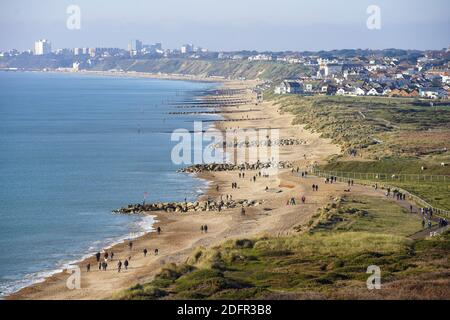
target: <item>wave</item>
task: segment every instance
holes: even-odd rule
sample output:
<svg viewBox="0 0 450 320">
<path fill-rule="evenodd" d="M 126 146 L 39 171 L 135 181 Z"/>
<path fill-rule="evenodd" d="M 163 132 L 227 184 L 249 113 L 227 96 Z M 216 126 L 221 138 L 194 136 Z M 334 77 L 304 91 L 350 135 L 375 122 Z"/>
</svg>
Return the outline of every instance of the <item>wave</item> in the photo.
<svg viewBox="0 0 450 320">
<path fill-rule="evenodd" d="M 150 232 L 154 232 L 156 230 L 152 227 L 157 221 L 153 215 L 143 216 L 138 220 L 131 223 L 130 233 L 117 237 L 113 237 L 102 240 L 94 241 L 85 252 L 85 254 L 74 254 L 77 258 L 67 261 L 68 260 L 57 262 L 54 268 L 50 270 L 46 270 L 28 274 L 19 279 L 10 281 L 0 284 L 0 299 L 17 292 L 22 289 L 38 283 L 44 282 L 48 278 L 58 273 L 62 272 L 66 269 L 83 261 L 88 258 L 92 257 L 96 252 L 108 250 L 114 246 L 128 240 L 132 240 L 140 237 Z"/>
</svg>

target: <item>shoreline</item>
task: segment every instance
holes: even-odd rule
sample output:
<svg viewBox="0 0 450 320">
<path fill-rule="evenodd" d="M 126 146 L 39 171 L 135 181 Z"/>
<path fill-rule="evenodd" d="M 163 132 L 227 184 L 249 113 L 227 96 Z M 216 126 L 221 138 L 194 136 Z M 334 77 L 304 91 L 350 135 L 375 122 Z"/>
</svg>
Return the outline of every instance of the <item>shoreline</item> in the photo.
<svg viewBox="0 0 450 320">
<path fill-rule="evenodd" d="M 61 263 L 60 265 L 55 266 L 55 269 L 39 271 L 26 275 L 23 280 L 30 277 L 29 283 L 15 286 L 17 289 L 12 290 L 12 292 L 0 295 L 0 300 L 4 300 L 26 288 L 45 282 L 49 278 L 60 273 L 64 273 L 69 267 L 74 266 L 94 257 L 95 253 L 90 248 L 85 252 L 80 252 L 81 257 L 76 259 Z M 152 222 L 145 227 L 142 228 L 142 230 L 114 237 L 109 243 L 100 246 L 98 250 L 94 251 L 102 252 L 114 248 L 115 246 L 130 240 L 135 240 L 149 233 L 157 231 L 153 226 L 158 222 L 156 215 L 142 215 L 142 218 L 151 218 Z"/>
<path fill-rule="evenodd" d="M 130 269 L 118 275 L 115 267 L 117 260 L 111 262 L 112 270 L 105 272 L 96 270 L 97 264 L 92 256 L 78 263 L 82 271 L 81 290 L 68 290 L 65 286 L 65 282 L 69 275 L 63 271 L 48 278 L 43 282 L 27 287 L 6 297 L 6 299 L 111 299 L 116 292 L 136 284 L 149 281 L 166 263 L 181 263 L 198 247 L 208 247 L 230 239 L 268 234 L 283 235 L 293 232 L 293 224 L 309 220 L 316 209 L 329 200 L 329 193 L 319 197 L 315 196 L 314 200 L 303 213 L 284 206 L 286 196 L 301 193 L 308 193 L 308 188 L 295 178 L 291 177 L 290 170 L 281 170 L 274 179 L 267 180 L 259 179 L 256 183 L 246 180 L 241 182 L 237 191 L 229 187 L 236 178 L 237 172 L 204 172 L 192 176 L 209 182 L 204 193 L 197 200 L 219 197 L 224 194 L 233 194 L 234 198 L 253 199 L 261 199 L 265 202 L 260 207 L 248 208 L 245 218 L 241 215 L 239 209 L 228 209 L 220 213 L 216 212 L 173 213 L 161 212 L 151 212 L 157 221 L 153 227 L 162 229 L 161 234 L 149 232 L 133 240 L 133 251 L 128 250 L 127 240 L 112 247 L 116 257 L 122 259 L 130 254 L 131 260 Z M 230 122 L 213 122 L 215 127 L 221 130 L 228 128 L 266 128 L 271 127 L 280 128 L 285 136 L 297 136 L 310 142 L 307 146 L 280 147 L 280 160 L 290 160 L 303 167 L 315 161 L 320 161 L 332 154 L 340 152 L 339 148 L 317 134 L 304 130 L 302 125 L 291 125 L 294 114 L 279 114 L 278 107 L 268 101 L 259 106 L 257 113 L 267 115 L 259 120 L 245 120 L 245 116 L 253 112 L 243 111 L 238 114 L 226 114 L 223 118 L 239 120 Z M 251 83 L 242 81 L 237 84 L 231 81 L 222 85 L 229 88 L 241 87 L 252 88 Z M 201 233 L 200 228 L 205 222 L 208 226 L 208 234 Z M 301 152 L 309 153 L 308 159 L 298 159 Z M 142 252 L 143 248 L 149 249 L 149 256 L 144 258 Z M 85 272 L 87 262 L 91 264 L 91 272 Z M 159 248 L 159 256 L 152 253 L 155 248 Z M 220 186 L 220 192 L 216 192 L 216 186 Z M 282 193 L 270 191 L 280 189 Z M 232 108 L 238 110 L 242 105 Z M 264 189 L 270 185 L 269 191 Z M 247 96 L 253 94 L 246 92 Z"/>
<path fill-rule="evenodd" d="M 86 251 L 78 253 L 80 257 L 72 260 L 62 261 L 53 267 L 53 269 L 42 270 L 27 274 L 16 283 L 11 285 L 12 290 L 5 290 L 0 296 L 0 300 L 7 300 L 30 287 L 42 284 L 54 277 L 65 273 L 69 267 L 77 265 L 84 264 L 95 257 L 95 251 L 102 252 L 112 249 L 129 241 L 135 241 L 156 231 L 160 219 L 157 213 L 143 214 L 139 223 L 141 223 L 146 218 L 153 218 L 150 225 L 147 224 L 138 230 L 131 230 L 126 234 L 114 236 L 110 241 L 104 240 L 105 244 L 101 244 L 97 250 L 91 249 L 92 245 Z M 123 77 L 139 79 L 145 78 L 152 79 L 156 79 L 172 81 L 187 81 L 192 82 L 215 83 L 213 80 L 207 81 L 185 79 L 181 77 L 177 78 L 170 75 L 166 77 L 160 77 L 157 75 L 141 73 L 133 73 L 131 74 L 119 72 L 74 72 L 51 70 L 53 71 L 45 71 L 23 70 L 14 71 L 0 70 L 0 72 L 20 72 L 27 73 L 27 72 L 81 75 L 113 77 Z M 199 189 L 192 190 L 198 195 L 195 196 L 197 200 L 206 194 L 212 181 L 193 176 L 189 178 L 200 180 L 202 184 Z M 214 126 L 213 122 L 208 126 Z M 201 190 L 200 194 L 197 190 Z"/>
<path fill-rule="evenodd" d="M 25 70 L 8 70 L 0 69 L 0 72 L 9 72 L 16 73 L 14 72 L 47 73 L 63 74 L 84 75 L 112 77 L 141 78 L 160 80 L 183 81 L 195 82 L 208 83 L 222 83 L 252 81 L 256 80 L 240 80 L 228 79 L 220 77 L 209 77 L 192 75 L 188 75 L 159 73 L 153 73 L 130 71 L 108 71 L 86 70 L 75 71 L 67 70 L 56 70 L 58 69 L 50 70 Z"/>
</svg>

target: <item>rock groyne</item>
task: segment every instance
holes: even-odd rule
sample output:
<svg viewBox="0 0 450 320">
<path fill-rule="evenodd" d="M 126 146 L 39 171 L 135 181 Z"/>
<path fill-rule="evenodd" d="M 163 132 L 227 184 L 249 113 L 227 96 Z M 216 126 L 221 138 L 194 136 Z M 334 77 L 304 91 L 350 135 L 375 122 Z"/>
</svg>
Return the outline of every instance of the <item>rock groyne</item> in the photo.
<svg viewBox="0 0 450 320">
<path fill-rule="evenodd" d="M 228 209 L 247 207 L 256 207 L 264 202 L 261 200 L 228 200 L 226 201 L 206 201 L 184 202 L 162 202 L 143 204 L 129 204 L 128 206 L 113 210 L 114 213 L 127 214 L 140 214 L 148 212 L 160 211 L 171 212 L 187 212 L 220 211 Z"/>
<path fill-rule="evenodd" d="M 287 161 L 281 161 L 277 163 L 267 162 L 246 163 L 240 164 L 229 164 L 231 163 L 218 164 L 214 163 L 210 164 L 197 164 L 186 167 L 178 170 L 178 172 L 191 173 L 211 172 L 230 171 L 236 171 L 257 170 L 261 170 L 273 168 L 283 169 L 292 168 L 292 163 Z"/>
</svg>

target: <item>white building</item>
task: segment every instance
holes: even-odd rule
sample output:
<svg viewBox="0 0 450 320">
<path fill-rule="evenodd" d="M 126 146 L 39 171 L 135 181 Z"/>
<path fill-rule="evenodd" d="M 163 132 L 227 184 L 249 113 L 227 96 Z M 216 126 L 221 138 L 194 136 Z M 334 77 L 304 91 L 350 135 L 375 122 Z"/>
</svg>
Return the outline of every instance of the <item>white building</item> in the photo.
<svg viewBox="0 0 450 320">
<path fill-rule="evenodd" d="M 248 57 L 248 60 L 251 61 L 271 61 L 273 59 L 271 55 L 265 54 L 259 54 L 257 55 L 256 55 Z"/>
<path fill-rule="evenodd" d="M 374 88 L 372 88 L 368 91 L 367 91 L 366 95 L 371 96 L 377 96 L 381 94 Z"/>
<path fill-rule="evenodd" d="M 77 61 L 73 63 L 72 67 L 73 71 L 79 71 L 80 69 L 80 62 Z"/>
<path fill-rule="evenodd" d="M 143 47 L 142 43 L 141 41 L 136 39 L 131 41 L 128 46 L 128 51 L 132 52 L 136 52 L 138 54 L 140 53 Z"/>
<path fill-rule="evenodd" d="M 51 44 L 48 40 L 44 39 L 43 39 L 35 42 L 35 47 L 34 54 L 37 55 L 42 55 L 51 53 Z"/>
<path fill-rule="evenodd" d="M 336 95 L 343 96 L 364 96 L 366 93 L 363 89 L 358 87 L 354 88 L 350 87 L 341 87 L 336 91 Z"/>
<path fill-rule="evenodd" d="M 309 83 L 305 83 L 304 86 L 304 91 L 307 92 L 312 92 L 313 90 L 313 84 Z"/>
<path fill-rule="evenodd" d="M 436 87 L 430 87 L 428 88 L 421 88 L 419 91 L 419 93 L 420 97 L 430 99 L 445 98 L 446 96 L 445 92 L 441 89 Z"/>
<path fill-rule="evenodd" d="M 336 90 L 336 95 L 342 96 L 347 95 L 348 95 L 347 92 L 348 92 L 345 88 L 341 87 L 342 88 L 338 88 L 337 92 Z"/>
<path fill-rule="evenodd" d="M 194 47 L 193 44 L 186 44 L 182 46 L 181 46 L 180 50 L 182 54 L 192 53 L 194 51 Z"/>
<path fill-rule="evenodd" d="M 275 87 L 274 92 L 276 94 L 299 94 L 303 92 L 303 86 L 300 82 L 296 81 L 291 81 L 285 80 L 279 85 Z"/>
<path fill-rule="evenodd" d="M 96 56 L 97 52 L 96 48 L 89 48 L 89 53 L 90 57 L 94 57 Z"/>
</svg>

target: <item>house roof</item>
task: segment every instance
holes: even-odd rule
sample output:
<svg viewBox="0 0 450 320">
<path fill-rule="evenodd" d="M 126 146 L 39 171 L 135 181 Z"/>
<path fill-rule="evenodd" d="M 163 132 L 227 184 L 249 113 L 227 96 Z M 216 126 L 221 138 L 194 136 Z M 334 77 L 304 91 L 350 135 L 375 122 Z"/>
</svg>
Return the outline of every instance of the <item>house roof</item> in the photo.
<svg viewBox="0 0 450 320">
<path fill-rule="evenodd" d="M 300 88 L 301 86 L 299 82 L 287 82 L 287 85 L 294 88 Z"/>
</svg>

